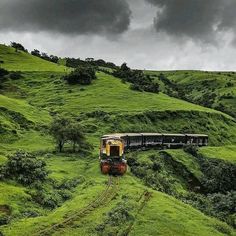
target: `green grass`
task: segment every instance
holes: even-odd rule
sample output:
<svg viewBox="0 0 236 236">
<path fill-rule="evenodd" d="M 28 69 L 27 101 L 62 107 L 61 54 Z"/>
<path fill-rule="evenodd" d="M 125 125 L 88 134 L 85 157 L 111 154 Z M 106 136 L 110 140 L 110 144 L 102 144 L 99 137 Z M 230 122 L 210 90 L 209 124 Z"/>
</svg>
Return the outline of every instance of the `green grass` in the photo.
<svg viewBox="0 0 236 236">
<path fill-rule="evenodd" d="M 172 98 L 162 93 L 157 94 L 133 91 L 129 89 L 129 84 L 124 84 L 118 79 L 106 74 L 99 72 L 101 73 L 97 73 L 98 79 L 94 81 L 92 85 L 84 86 L 75 85 L 75 86 L 68 85 L 61 79 L 61 75 L 59 74 L 51 79 L 50 74 L 41 73 L 27 74 L 26 75 L 24 80 L 19 80 L 15 83 L 25 92 L 27 92 L 31 102 L 38 106 L 47 106 L 59 110 L 60 112 L 65 111 L 77 113 L 84 112 L 90 112 L 96 110 L 102 110 L 108 112 L 120 113 L 121 112 L 139 112 L 145 110 L 156 110 L 160 111 L 167 110 L 193 110 L 216 113 L 216 111 L 186 102 L 178 99 Z"/>
<path fill-rule="evenodd" d="M 235 118 L 236 116 L 236 72 L 215 72 L 193 71 L 170 71 L 168 72 L 163 72 L 168 79 L 173 82 L 177 84 L 184 92 L 185 97 L 190 101 L 195 103 L 202 104 L 208 102 L 210 94 L 215 94 L 215 98 L 213 100 L 209 105 L 213 108 L 220 109 L 229 114 Z M 145 73 L 149 74 L 155 77 L 161 86 L 161 90 L 166 92 L 168 86 L 164 85 L 163 82 L 156 78 L 161 72 L 153 71 L 146 71 Z"/>
<path fill-rule="evenodd" d="M 181 202 L 160 192 L 153 191 L 149 189 L 153 194 L 152 198 L 144 208 L 142 212 L 139 213 L 135 219 L 133 228 L 130 235 L 135 235 L 139 236 L 148 235 L 177 235 L 225 235 L 216 230 L 218 227 L 233 233 L 232 229 L 225 224 L 215 219 L 205 216 L 200 212 Z M 0 227 L 5 235 L 17 236 L 24 235 L 31 235 L 39 230 L 58 222 L 62 220 L 65 216 L 75 212 L 85 206 L 101 192 L 105 187 L 105 180 L 108 179 L 100 174 L 94 162 L 78 159 L 73 161 L 67 157 L 53 156 L 48 162 L 52 171 L 51 176 L 61 179 L 63 176 L 72 177 L 76 176 L 77 169 L 77 176 L 82 173 L 87 179 L 86 183 L 77 187 L 73 199 L 66 202 L 63 206 L 40 217 L 24 219 L 12 223 L 10 227 Z M 66 227 L 61 231 L 52 235 L 98 235 L 96 229 L 97 225 L 103 223 L 107 216 L 106 213 L 110 211 L 115 205 L 125 203 L 127 200 L 129 204 L 136 204 L 141 195 L 146 188 L 135 178 L 129 173 L 120 179 L 120 187 L 117 197 L 109 204 L 101 207 L 79 220 L 75 221 L 74 227 Z M 119 232 L 125 231 L 127 225 L 122 224 L 118 228 Z M 65 169 L 61 166 L 62 162 L 66 170 L 72 170 L 63 174 L 60 171 Z M 84 172 L 84 167 L 90 163 L 90 169 Z M 133 209 L 131 214 L 136 215 L 136 209 Z"/>
<path fill-rule="evenodd" d="M 14 182 L 0 181 L 0 205 L 9 205 L 13 210 L 12 220 L 9 226 L 0 226 L 0 230 L 7 236 L 31 235 L 37 231 L 60 221 L 65 217 L 77 211 L 86 205 L 103 191 L 107 180 L 106 176 L 101 175 L 99 168 L 98 153 L 99 136 L 105 133 L 118 131 L 125 132 L 199 132 L 209 134 L 211 143 L 215 145 L 232 145 L 213 148 L 207 147 L 200 150 L 204 155 L 215 158 L 216 154 L 220 154 L 218 158 L 222 158 L 234 161 L 236 137 L 236 125 L 231 117 L 223 113 L 168 96 L 163 93 L 155 94 L 129 90 L 129 84 L 124 84 L 118 79 L 100 72 L 96 74 L 98 78 L 90 86 L 68 85 L 61 78 L 65 73 L 66 67 L 51 63 L 23 52 L 17 52 L 12 48 L 0 45 L 0 60 L 5 61 L 1 66 L 11 71 L 23 71 L 23 78 L 14 81 L 9 79 L 4 83 L 0 98 L 0 129 L 1 133 L 0 144 L 0 165 L 6 162 L 6 156 L 20 149 L 36 153 L 46 161 L 50 179 L 61 182 L 65 179 L 81 178 L 86 180 L 74 189 L 71 199 L 52 211 L 34 203 L 29 194 L 30 188 L 19 185 Z M 129 172 L 121 178 L 119 191 L 115 198 L 107 205 L 101 207 L 82 219 L 75 222 L 73 227 L 67 227 L 54 235 L 98 235 L 96 228 L 108 218 L 107 214 L 117 205 L 129 204 L 131 206 L 137 206 L 138 200 L 145 189 L 153 192 L 153 196 L 150 201 L 136 217 L 137 208 L 133 208 L 130 213 L 135 216 L 134 225 L 130 235 L 226 235 L 219 231 L 230 232 L 233 236 L 233 230 L 225 224 L 215 219 L 205 216 L 200 212 L 174 198 L 148 188 Z M 82 119 L 81 123 L 86 127 L 88 141 L 95 147 L 93 153 L 85 157 L 79 154 L 58 154 L 54 152 L 55 146 L 52 138 L 48 133 L 48 127 L 54 114 L 71 116 Z M 181 150 L 166 150 L 174 160 L 182 165 L 197 178 L 201 178 L 201 172 L 196 162 L 187 154 Z M 160 153 L 155 151 L 139 153 L 140 162 L 151 164 L 149 154 L 156 154 L 158 158 L 162 158 Z M 187 191 L 184 180 L 171 171 L 171 175 L 176 177 L 175 187 L 180 192 Z M 27 217 L 23 214 L 25 210 L 32 210 L 40 214 L 36 217 Z M 117 230 L 121 233 L 129 222 L 125 223 L 109 230 Z M 162 84 L 163 92 L 166 87 Z M 100 115 L 98 111 L 103 111 Z M 97 113 L 89 116 L 93 112 Z"/>
<path fill-rule="evenodd" d="M 56 71 L 63 72 L 67 70 L 65 66 L 55 64 L 55 63 L 48 62 L 40 58 L 31 55 L 31 54 L 21 51 L 15 52 L 15 49 L 10 47 L 5 46 L 0 44 L 0 58 L 4 63 L 0 66 L 10 71 Z"/>
<path fill-rule="evenodd" d="M 42 109 L 37 109 L 37 108 L 30 105 L 24 100 L 11 98 L 4 96 L 0 94 L 0 108 L 5 108 L 8 110 L 16 112 L 21 114 L 28 120 L 34 122 L 32 123 L 37 123 L 42 124 L 47 123 L 51 121 L 51 117 L 49 116 L 48 112 Z"/>
<path fill-rule="evenodd" d="M 10 143 L 9 140 L 2 140 L 2 142 L 0 142 L 0 154 L 7 154 L 12 153 L 18 150 L 24 150 L 30 152 L 51 152 L 55 150 L 55 146 L 52 137 L 47 134 L 33 130 L 31 130 L 27 131 L 19 132 L 18 137 L 19 138 L 13 139 Z"/>
<path fill-rule="evenodd" d="M 194 235 L 199 236 L 199 235 L 203 236 L 226 235 L 223 233 L 216 229 L 221 228 L 227 231 L 232 232 L 229 227 L 221 223 L 214 219 L 207 217 L 198 211 L 189 206 L 184 204 L 173 198 L 160 193 L 155 192 L 153 197 L 144 210 L 138 217 L 134 226 L 134 230 L 132 231 L 130 235 L 140 235 L 144 236 L 153 235 L 178 235 L 185 236 Z"/>
<path fill-rule="evenodd" d="M 189 154 L 185 152 L 181 149 L 179 150 L 166 150 L 167 153 L 170 154 L 175 161 L 180 163 L 187 168 L 187 170 L 191 173 L 196 177 L 199 179 L 202 177 L 203 177 L 203 175 L 200 169 L 200 167 L 199 165 L 193 157 Z"/>
<path fill-rule="evenodd" d="M 199 152 L 205 156 L 206 157 L 211 158 L 220 159 L 234 163 L 236 163 L 236 146 L 224 146 L 222 147 L 207 147 L 201 148 Z"/>
</svg>

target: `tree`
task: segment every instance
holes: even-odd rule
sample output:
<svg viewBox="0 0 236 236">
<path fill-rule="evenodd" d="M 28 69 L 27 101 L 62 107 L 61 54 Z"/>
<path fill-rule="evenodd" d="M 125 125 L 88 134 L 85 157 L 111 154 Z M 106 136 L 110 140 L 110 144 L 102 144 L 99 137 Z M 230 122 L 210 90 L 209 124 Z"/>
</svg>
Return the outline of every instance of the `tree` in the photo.
<svg viewBox="0 0 236 236">
<path fill-rule="evenodd" d="M 45 60 L 50 61 L 50 58 L 47 53 L 42 52 L 41 57 L 41 58 Z"/>
<path fill-rule="evenodd" d="M 40 51 L 36 49 L 35 48 L 32 52 L 31 50 L 31 54 L 34 56 L 41 57 Z"/>
<path fill-rule="evenodd" d="M 67 140 L 72 142 L 73 148 L 73 152 L 77 151 L 76 150 L 76 144 L 79 147 L 84 141 L 85 139 L 84 134 L 82 132 L 82 128 L 80 124 L 74 122 L 70 122 L 72 123 L 69 123 L 67 128 L 66 133 Z"/>
<path fill-rule="evenodd" d="M 85 139 L 82 129 L 81 125 L 77 122 L 66 118 L 59 118 L 55 120 L 54 120 L 52 124 L 50 129 L 51 133 L 54 137 L 56 141 L 59 152 L 62 152 L 63 150 L 64 145 L 67 143 L 72 143 L 74 153 L 76 150 L 76 146 L 78 146 L 78 147 L 83 143 Z"/>
<path fill-rule="evenodd" d="M 50 61 L 54 63 L 58 63 L 59 59 L 57 56 L 51 55 L 50 54 L 50 58 L 49 56 Z"/>
<path fill-rule="evenodd" d="M 63 77 L 69 84 L 76 84 L 87 85 L 91 84 L 92 80 L 96 79 L 96 74 L 95 70 L 91 67 L 87 66 L 79 66 L 73 71 L 69 74 Z"/>
<path fill-rule="evenodd" d="M 28 52 L 27 49 L 25 49 L 23 45 L 19 43 L 13 42 L 11 42 L 11 47 L 15 48 L 15 51 L 18 52 L 18 50 L 26 52 Z"/>
<path fill-rule="evenodd" d="M 68 126 L 68 119 L 62 118 L 60 119 L 55 119 L 51 125 L 50 131 L 56 141 L 59 151 L 60 152 L 62 152 L 64 145 L 67 139 L 66 134 L 66 126 Z"/>
</svg>

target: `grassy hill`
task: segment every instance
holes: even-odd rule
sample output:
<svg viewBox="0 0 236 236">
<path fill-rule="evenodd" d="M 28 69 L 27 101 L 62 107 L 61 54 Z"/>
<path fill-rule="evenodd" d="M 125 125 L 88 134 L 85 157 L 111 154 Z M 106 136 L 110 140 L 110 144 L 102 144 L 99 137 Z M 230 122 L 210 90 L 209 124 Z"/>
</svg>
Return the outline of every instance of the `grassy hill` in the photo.
<svg viewBox="0 0 236 236">
<path fill-rule="evenodd" d="M 4 62 L 1 65 L 1 67 L 11 71 L 55 71 L 62 72 L 66 70 L 66 67 L 49 62 L 37 57 L 31 55 L 31 54 L 18 50 L 16 53 L 15 49 L 4 45 L 0 44 L 0 60 Z"/>
<path fill-rule="evenodd" d="M 161 72 L 149 71 L 145 72 L 155 77 L 160 84 L 162 90 L 168 93 L 178 97 L 183 98 L 194 103 L 214 108 L 218 110 L 224 111 L 232 116 L 236 117 L 236 72 L 214 72 L 192 71 L 178 71 L 162 72 L 167 79 L 168 80 L 160 80 L 159 76 Z"/>
<path fill-rule="evenodd" d="M 5 181 L 0 181 L 0 230 L 4 235 L 34 235 L 39 231 L 59 222 L 88 204 L 103 191 L 107 182 L 107 177 L 102 175 L 98 167 L 98 152 L 99 138 L 103 133 L 114 132 L 181 132 L 208 133 L 213 146 L 200 149 L 199 152 L 207 159 L 227 160 L 234 164 L 236 137 L 236 123 L 232 117 L 224 113 L 179 99 L 171 97 L 163 93 L 155 94 L 130 90 L 129 85 L 116 78 L 101 72 L 97 72 L 97 79 L 89 86 L 75 85 L 69 85 L 61 79 L 68 69 L 46 61 L 23 52 L 17 52 L 12 48 L 0 45 L 0 60 L 5 61 L 1 66 L 9 70 L 22 71 L 22 78 L 15 80 L 9 78 L 4 82 L 0 91 L 0 165 L 7 161 L 7 156 L 18 149 L 22 149 L 36 154 L 46 162 L 49 173 L 49 179 L 40 186 L 23 186 L 13 180 Z M 190 184 L 178 170 L 182 170 L 195 180 L 201 180 L 205 175 L 200 165 L 192 155 L 181 150 L 174 150 L 158 151 L 152 150 L 146 152 L 132 153 L 140 164 L 140 168 L 145 170 L 144 174 L 153 174 L 153 185 L 145 180 L 145 175 L 142 179 L 130 168 L 127 174 L 120 179 L 119 190 L 109 203 L 97 208 L 89 214 L 58 230 L 53 231 L 53 235 L 128 235 L 169 235 L 235 235 L 235 230 L 216 216 L 208 215 L 178 196 L 166 191 L 168 186 L 179 194 L 188 194 Z M 54 142 L 48 131 L 49 126 L 53 118 L 57 115 L 76 118 L 83 127 L 88 141 L 94 148 L 90 153 L 64 153 L 60 154 L 55 151 Z M 151 158 L 156 158 L 162 166 L 159 175 L 151 171 L 154 160 Z M 143 193 L 147 191 L 151 193 L 151 198 L 142 204 L 145 199 Z M 40 204 L 35 200 L 35 196 L 41 195 L 45 202 Z M 155 181 L 166 183 L 163 178 L 168 181 L 166 188 L 161 184 L 158 189 Z M 164 160 L 171 161 L 165 164 Z M 67 188 L 61 188 L 66 184 Z"/>
</svg>

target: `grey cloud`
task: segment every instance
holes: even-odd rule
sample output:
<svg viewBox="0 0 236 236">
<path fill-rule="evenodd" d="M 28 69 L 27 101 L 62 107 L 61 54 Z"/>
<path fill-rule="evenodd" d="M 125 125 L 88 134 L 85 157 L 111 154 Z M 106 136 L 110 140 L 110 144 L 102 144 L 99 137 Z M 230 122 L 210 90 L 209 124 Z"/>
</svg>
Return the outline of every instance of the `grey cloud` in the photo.
<svg viewBox="0 0 236 236">
<path fill-rule="evenodd" d="M 24 0 L 26 1 L 18 0 L 0 0 L 0 30 L 17 31 L 45 31 L 56 32 L 66 34 L 119 34 L 127 30 L 130 22 L 131 11 L 130 11 L 129 6 L 125 0 Z"/>
<path fill-rule="evenodd" d="M 203 41 L 214 42 L 217 33 L 222 30 L 227 30 L 231 29 L 236 34 L 235 20 L 236 20 L 235 14 L 236 4 L 235 0 L 145 0 L 154 5 L 157 6 L 158 10 L 154 23 L 156 30 L 165 32 L 171 35 L 183 37 L 189 37 L 193 39 L 197 39 Z"/>
</svg>

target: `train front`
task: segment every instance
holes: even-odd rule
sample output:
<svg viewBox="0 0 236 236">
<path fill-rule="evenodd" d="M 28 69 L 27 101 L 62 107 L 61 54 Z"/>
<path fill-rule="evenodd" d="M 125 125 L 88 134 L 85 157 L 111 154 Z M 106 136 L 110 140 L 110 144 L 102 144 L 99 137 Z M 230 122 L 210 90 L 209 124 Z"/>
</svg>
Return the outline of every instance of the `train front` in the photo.
<svg viewBox="0 0 236 236">
<path fill-rule="evenodd" d="M 103 138 L 101 139 L 100 152 L 100 165 L 101 171 L 103 174 L 118 175 L 124 175 L 127 169 L 127 164 L 124 155 L 124 143 L 122 139 L 117 137 L 106 137 L 108 138 Z"/>
</svg>

